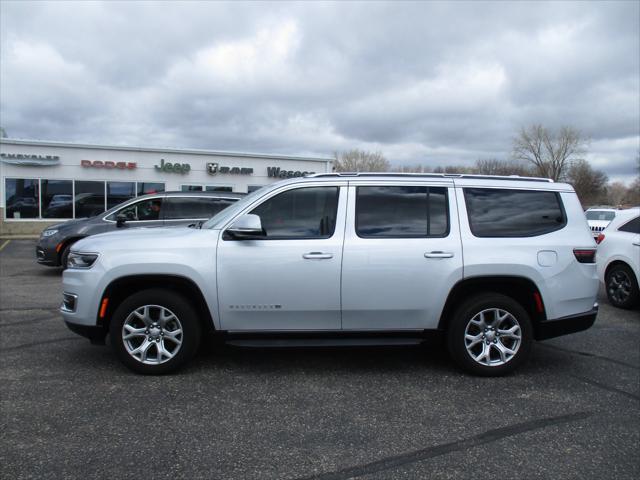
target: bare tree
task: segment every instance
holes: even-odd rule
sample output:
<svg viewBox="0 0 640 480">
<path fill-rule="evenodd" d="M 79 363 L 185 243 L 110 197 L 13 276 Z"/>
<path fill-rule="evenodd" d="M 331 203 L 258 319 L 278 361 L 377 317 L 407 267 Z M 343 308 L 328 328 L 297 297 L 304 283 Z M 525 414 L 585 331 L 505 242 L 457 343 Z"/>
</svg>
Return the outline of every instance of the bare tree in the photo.
<svg viewBox="0 0 640 480">
<path fill-rule="evenodd" d="M 381 152 L 370 152 L 357 149 L 353 149 L 339 154 L 335 152 L 334 169 L 338 172 L 384 172 L 389 171 L 390 165 L 388 161 Z"/>
<path fill-rule="evenodd" d="M 624 200 L 627 195 L 627 187 L 621 182 L 617 181 L 610 184 L 607 189 L 607 195 L 608 203 L 613 206 L 617 206 L 622 205 Z"/>
<path fill-rule="evenodd" d="M 578 131 L 570 127 L 561 127 L 558 132 L 553 132 L 538 124 L 520 130 L 518 136 L 514 138 L 512 155 L 514 159 L 532 164 L 536 174 L 556 181 L 564 179 L 571 162 L 579 159 L 586 150 L 587 141 Z"/>
<path fill-rule="evenodd" d="M 568 170 L 566 179 L 574 188 L 583 207 L 587 207 L 605 201 L 606 197 L 606 189 L 608 178 L 606 174 L 602 171 L 593 169 L 589 163 L 585 160 L 578 160 L 572 164 Z"/>
<path fill-rule="evenodd" d="M 501 160 L 493 158 L 495 159 L 481 159 L 477 160 L 474 169 L 476 173 L 484 175 L 509 175 L 532 176 L 532 172 L 526 165 L 519 161 L 515 160 Z"/>
</svg>

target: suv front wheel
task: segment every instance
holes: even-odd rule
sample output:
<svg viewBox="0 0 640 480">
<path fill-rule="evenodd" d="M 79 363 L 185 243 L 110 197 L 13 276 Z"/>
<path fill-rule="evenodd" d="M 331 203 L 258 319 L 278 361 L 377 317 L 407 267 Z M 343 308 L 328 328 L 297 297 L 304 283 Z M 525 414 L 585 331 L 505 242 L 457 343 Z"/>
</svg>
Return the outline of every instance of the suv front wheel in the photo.
<svg viewBox="0 0 640 480">
<path fill-rule="evenodd" d="M 487 293 L 470 298 L 456 310 L 449 326 L 447 340 L 449 352 L 456 363 L 465 370 L 476 375 L 489 376 L 499 376 L 509 373 L 518 367 L 529 355 L 532 342 L 532 329 L 529 316 L 519 303 L 507 296 L 495 293 Z"/>
<path fill-rule="evenodd" d="M 133 371 L 145 374 L 162 374 L 174 371 L 194 356 L 200 343 L 201 330 L 197 314 L 189 303 L 183 296 L 171 291 L 162 289 L 150 289 L 135 293 L 123 301 L 115 311 L 110 324 L 111 343 L 121 361 Z"/>
</svg>

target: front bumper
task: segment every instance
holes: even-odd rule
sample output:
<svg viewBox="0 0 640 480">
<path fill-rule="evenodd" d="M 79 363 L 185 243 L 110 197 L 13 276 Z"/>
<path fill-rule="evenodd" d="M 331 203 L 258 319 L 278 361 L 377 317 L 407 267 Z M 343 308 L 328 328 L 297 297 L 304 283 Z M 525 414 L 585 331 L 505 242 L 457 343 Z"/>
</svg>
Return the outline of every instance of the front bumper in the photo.
<svg viewBox="0 0 640 480">
<path fill-rule="evenodd" d="M 51 266 L 60 266 L 60 262 L 59 260 L 58 253 L 56 250 L 56 243 L 50 244 L 49 242 L 45 242 L 41 239 L 35 248 L 37 262 L 42 265 Z"/>
<path fill-rule="evenodd" d="M 592 310 L 580 314 L 572 315 L 551 320 L 540 321 L 536 326 L 534 336 L 536 340 L 544 340 L 589 329 L 595 322 L 599 307 L 596 302 Z"/>
<path fill-rule="evenodd" d="M 101 326 L 94 326 L 82 325 L 69 322 L 65 321 L 66 326 L 73 332 L 84 337 L 89 339 L 92 344 L 101 345 L 105 345 L 105 339 L 107 332 L 105 328 Z"/>
</svg>

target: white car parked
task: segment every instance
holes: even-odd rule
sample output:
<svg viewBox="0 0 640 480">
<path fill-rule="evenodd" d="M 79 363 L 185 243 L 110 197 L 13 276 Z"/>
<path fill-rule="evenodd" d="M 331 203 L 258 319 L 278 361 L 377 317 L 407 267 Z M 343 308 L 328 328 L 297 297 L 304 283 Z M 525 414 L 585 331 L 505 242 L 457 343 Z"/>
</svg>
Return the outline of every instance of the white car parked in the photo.
<svg viewBox="0 0 640 480">
<path fill-rule="evenodd" d="M 129 368 L 142 373 L 167 373 L 194 356 L 204 332 L 214 331 L 226 342 L 244 346 L 418 344 L 433 336 L 445 339 L 452 357 L 463 369 L 479 375 L 500 375 L 512 371 L 527 358 L 533 341 L 589 329 L 597 315 L 596 295 L 599 287 L 595 264 L 596 244 L 588 229 L 583 211 L 572 186 L 543 179 L 457 175 L 347 174 L 321 174 L 279 182 L 256 191 L 214 216 L 198 229 L 136 229 L 91 236 L 73 244 L 64 276 L 62 314 L 70 329 L 99 343 L 108 333 L 117 355 Z"/>
<path fill-rule="evenodd" d="M 633 208 L 618 211 L 616 217 L 598 237 L 597 266 L 600 280 L 604 283 L 609 301 L 615 306 L 627 309 L 632 308 L 640 302 L 639 282 L 640 276 L 640 208 Z"/>
<path fill-rule="evenodd" d="M 615 217 L 618 211 L 617 209 L 600 207 L 594 207 L 588 209 L 585 213 L 589 227 L 595 239 L 598 237 L 599 233 L 603 231 Z"/>
</svg>

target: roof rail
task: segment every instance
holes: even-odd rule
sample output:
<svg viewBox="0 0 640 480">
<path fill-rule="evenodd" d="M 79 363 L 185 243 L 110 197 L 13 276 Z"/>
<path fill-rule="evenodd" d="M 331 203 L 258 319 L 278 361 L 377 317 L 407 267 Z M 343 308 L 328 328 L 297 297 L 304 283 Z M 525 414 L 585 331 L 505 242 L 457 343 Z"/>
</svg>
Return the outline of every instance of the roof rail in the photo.
<svg viewBox="0 0 640 480">
<path fill-rule="evenodd" d="M 335 172 L 333 173 L 318 173 L 304 176 L 308 178 L 333 177 L 355 177 L 359 178 L 374 177 L 387 177 L 410 178 L 458 178 L 481 179 L 488 179 L 538 182 L 553 183 L 552 179 L 537 177 L 524 177 L 516 175 L 505 176 L 495 175 L 464 174 L 450 173 L 409 173 L 387 172 Z"/>
</svg>

